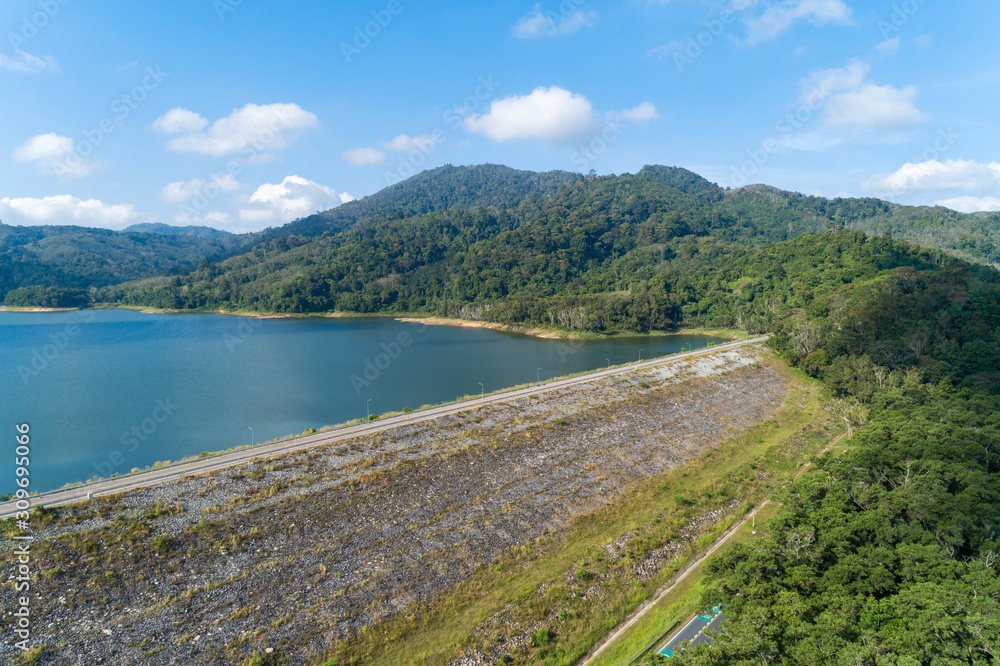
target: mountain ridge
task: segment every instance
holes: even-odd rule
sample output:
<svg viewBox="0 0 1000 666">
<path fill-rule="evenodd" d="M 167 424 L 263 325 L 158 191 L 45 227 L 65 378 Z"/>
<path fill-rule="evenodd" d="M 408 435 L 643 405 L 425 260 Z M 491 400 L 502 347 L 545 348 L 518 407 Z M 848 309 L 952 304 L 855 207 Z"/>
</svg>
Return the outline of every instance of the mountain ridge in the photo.
<svg viewBox="0 0 1000 666">
<path fill-rule="evenodd" d="M 1000 216 L 967 215 L 941 208 L 903 206 L 872 198 L 825 199 L 758 184 L 727 191 L 688 169 L 648 164 L 634 174 L 587 176 L 563 171 L 533 172 L 490 164 L 433 168 L 362 199 L 255 234 L 199 239 L 197 230 L 139 227 L 162 233 L 140 234 L 76 228 L 22 228 L 21 235 L 40 237 L 11 245 L 0 230 L 0 288 L 5 293 L 21 287 L 102 289 L 91 297 L 114 303 L 188 309 L 237 307 L 265 311 L 317 312 L 334 309 L 361 312 L 424 310 L 452 297 L 505 298 L 528 287 L 545 296 L 561 290 L 629 291 L 629 282 L 649 280 L 651 253 L 676 253 L 688 236 L 753 247 L 831 230 L 886 234 L 977 263 L 995 265 L 1000 259 Z M 108 233 L 127 239 L 107 257 Z M 480 272 L 493 287 L 467 287 L 480 282 Z M 466 275 L 463 289 L 455 287 L 457 276 Z M 22 270 L 35 259 L 36 270 Z M 664 255 L 656 265 L 672 260 Z"/>
</svg>

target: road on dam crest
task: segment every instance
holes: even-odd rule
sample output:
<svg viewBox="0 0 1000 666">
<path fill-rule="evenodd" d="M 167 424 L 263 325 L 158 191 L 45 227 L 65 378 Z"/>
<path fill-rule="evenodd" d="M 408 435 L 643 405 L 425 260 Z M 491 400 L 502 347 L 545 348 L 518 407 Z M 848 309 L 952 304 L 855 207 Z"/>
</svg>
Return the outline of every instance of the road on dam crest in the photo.
<svg viewBox="0 0 1000 666">
<path fill-rule="evenodd" d="M 153 486 L 189 476 L 198 475 L 244 465 L 256 458 L 269 458 L 280 454 L 333 444 L 362 435 L 379 433 L 397 427 L 431 420 L 471 409 L 580 385 L 620 373 L 671 364 L 696 356 L 729 350 L 766 341 L 769 335 L 682 353 L 563 379 L 557 379 L 538 384 L 426 409 L 377 421 L 362 423 L 270 444 L 237 450 L 117 477 L 32 496 L 30 505 L 51 507 L 83 501 L 105 495 Z M 0 518 L 9 518 L 18 512 L 15 501 L 0 504 Z"/>
</svg>

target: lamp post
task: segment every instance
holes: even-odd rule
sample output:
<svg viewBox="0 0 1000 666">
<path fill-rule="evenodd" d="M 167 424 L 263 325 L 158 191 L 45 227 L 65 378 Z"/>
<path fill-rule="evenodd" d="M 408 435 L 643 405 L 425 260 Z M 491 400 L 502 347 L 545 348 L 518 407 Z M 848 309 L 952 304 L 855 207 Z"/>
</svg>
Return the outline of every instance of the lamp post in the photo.
<svg viewBox="0 0 1000 666">
<path fill-rule="evenodd" d="M 369 398 L 366 403 L 366 407 L 367 413 L 366 418 L 366 422 L 370 422 L 370 403 L 372 399 L 370 398 Z"/>
<path fill-rule="evenodd" d="M 641 362 L 642 352 L 646 350 L 643 349 L 640 349 L 639 352 L 639 362 Z"/>
<path fill-rule="evenodd" d="M 481 387 L 481 401 L 483 400 L 484 396 L 484 384 L 481 382 L 477 382 Z"/>
<path fill-rule="evenodd" d="M 610 364 L 611 362 L 609 358 L 605 357 L 605 361 L 606 360 L 608 365 L 607 366 L 608 371 L 610 368 Z"/>
<path fill-rule="evenodd" d="M 536 383 L 540 383 L 540 372 L 542 368 L 538 368 L 536 372 Z"/>
<path fill-rule="evenodd" d="M 248 428 L 251 432 L 251 448 L 255 447 L 254 431 L 252 427 L 248 426 L 247 425 Z"/>
</svg>

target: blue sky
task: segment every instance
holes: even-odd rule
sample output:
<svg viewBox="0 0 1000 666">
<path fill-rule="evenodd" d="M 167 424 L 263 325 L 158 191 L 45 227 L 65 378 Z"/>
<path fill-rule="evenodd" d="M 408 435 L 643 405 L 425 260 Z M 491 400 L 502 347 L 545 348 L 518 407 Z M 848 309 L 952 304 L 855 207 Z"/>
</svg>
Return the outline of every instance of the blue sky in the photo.
<svg viewBox="0 0 1000 666">
<path fill-rule="evenodd" d="M 1000 94 L 999 4 L 994 1 L 894 0 L 657 0 L 522 2 L 377 0 L 358 2 L 246 0 L 149 0 L 139 3 L 87 3 L 80 0 L 9 0 L 0 7 L 0 219 L 9 224 L 76 224 L 114 228 L 151 221 L 248 231 L 274 226 L 376 191 L 417 171 L 445 164 L 499 163 L 522 169 L 634 174 L 645 164 L 681 165 L 727 187 L 760 182 L 795 191 L 828 196 L 876 196 L 908 204 L 941 203 L 960 210 L 1000 210 L 1000 147 L 994 123 Z"/>
</svg>

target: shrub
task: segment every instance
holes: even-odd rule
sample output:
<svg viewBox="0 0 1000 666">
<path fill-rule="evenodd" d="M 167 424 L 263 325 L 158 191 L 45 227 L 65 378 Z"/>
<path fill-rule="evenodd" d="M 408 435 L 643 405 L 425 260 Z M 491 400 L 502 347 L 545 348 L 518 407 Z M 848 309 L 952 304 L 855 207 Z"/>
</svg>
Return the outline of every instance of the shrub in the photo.
<svg viewBox="0 0 1000 666">
<path fill-rule="evenodd" d="M 548 628 L 541 628 L 531 636 L 536 646 L 544 646 L 549 644 L 554 636 Z"/>
<path fill-rule="evenodd" d="M 153 538 L 151 541 L 152 549 L 158 554 L 162 555 L 167 553 L 171 547 L 171 539 L 166 536 L 162 535 Z M 202 523 L 206 522 L 203 518 Z"/>
</svg>

